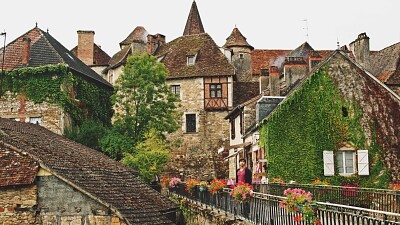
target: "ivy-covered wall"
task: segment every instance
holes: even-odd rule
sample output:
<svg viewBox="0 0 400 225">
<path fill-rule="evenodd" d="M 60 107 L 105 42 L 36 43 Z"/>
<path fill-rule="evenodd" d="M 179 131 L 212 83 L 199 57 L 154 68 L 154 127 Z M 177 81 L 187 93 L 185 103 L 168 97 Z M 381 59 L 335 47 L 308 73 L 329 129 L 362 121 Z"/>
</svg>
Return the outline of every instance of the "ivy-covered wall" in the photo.
<svg viewBox="0 0 400 225">
<path fill-rule="evenodd" d="M 342 177 L 329 177 L 334 185 L 347 180 L 359 182 L 364 186 L 386 187 L 390 179 L 395 179 L 395 173 L 390 178 L 389 173 L 393 172 L 384 161 L 386 151 L 379 140 L 388 132 L 382 130 L 382 126 L 390 127 L 389 121 L 385 121 L 383 125 L 375 122 L 381 118 L 372 119 L 371 110 L 371 100 L 377 93 L 368 92 L 366 85 L 377 86 L 368 82 L 376 82 L 368 78 L 361 76 L 362 72 L 353 64 L 342 55 L 336 54 L 329 63 L 308 77 L 302 85 L 290 95 L 284 102 L 268 119 L 263 121 L 260 130 L 260 144 L 265 148 L 268 161 L 268 169 L 270 178 L 277 177 L 282 177 L 285 181 L 294 180 L 301 183 L 308 183 L 317 178 L 324 179 L 323 170 L 323 150 L 334 151 L 345 145 L 350 145 L 358 149 L 369 149 L 370 169 L 370 176 L 346 178 Z M 379 97 L 386 95 L 384 88 L 378 88 Z M 390 112 L 381 111 L 381 117 L 391 117 Z M 393 128 L 398 130 L 398 124 Z M 397 102 L 397 111 L 400 108 Z"/>
<path fill-rule="evenodd" d="M 45 102 L 60 106 L 64 112 L 68 114 L 71 120 L 72 126 L 79 126 L 84 120 L 91 119 L 96 121 L 100 121 L 105 125 L 110 125 L 113 112 L 110 97 L 112 94 L 113 90 L 104 86 L 89 82 L 80 75 L 78 75 L 63 64 L 36 67 L 30 67 L 6 71 L 2 80 L 2 93 L 9 93 L 16 98 L 26 98 L 27 101 L 31 101 L 37 104 Z"/>
</svg>

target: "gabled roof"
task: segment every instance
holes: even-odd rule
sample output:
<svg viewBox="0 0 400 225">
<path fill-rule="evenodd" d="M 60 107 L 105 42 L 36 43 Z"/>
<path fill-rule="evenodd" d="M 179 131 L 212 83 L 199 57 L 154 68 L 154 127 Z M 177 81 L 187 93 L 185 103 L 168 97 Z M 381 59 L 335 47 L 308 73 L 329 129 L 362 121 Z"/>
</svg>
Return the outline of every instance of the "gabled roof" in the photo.
<svg viewBox="0 0 400 225">
<path fill-rule="evenodd" d="M 191 8 L 185 27 L 183 35 L 187 35 L 200 34 L 205 33 L 205 32 L 200 16 L 197 6 L 196 2 L 194 0 L 191 7 Z"/>
<path fill-rule="evenodd" d="M 225 40 L 227 40 L 223 47 L 225 48 L 236 47 L 246 47 L 251 49 L 251 50 L 255 49 L 246 41 L 246 39 L 239 30 L 239 29 L 235 27 L 232 32 L 230 36 Z"/>
<path fill-rule="evenodd" d="M 168 43 L 161 46 L 155 53 L 158 58 L 163 57 L 161 61 L 166 66 L 169 71 L 169 75 L 168 78 L 183 78 L 196 77 L 219 76 L 230 76 L 234 75 L 234 67 L 229 62 L 212 39 L 206 32 L 202 34 L 182 36 Z M 191 66 L 187 66 L 187 56 L 195 56 L 195 64 Z"/>
<path fill-rule="evenodd" d="M 145 43 L 147 43 L 147 37 L 148 33 L 145 28 L 141 26 L 137 26 L 121 43 L 120 41 L 120 47 L 122 47 L 124 45 L 128 45 L 134 42 Z"/>
<path fill-rule="evenodd" d="M 110 61 L 111 57 L 105 52 L 96 44 L 94 44 L 93 57 L 93 65 L 102 65 L 104 66 L 108 65 L 109 61 Z M 77 50 L 78 46 L 76 46 L 70 51 L 76 56 L 77 56 Z M 93 66 L 92 65 L 88 65 L 91 66 Z"/>
<path fill-rule="evenodd" d="M 13 153 L 8 153 L 8 158 L 12 154 L 15 159 L 22 159 L 28 156 L 33 160 L 27 160 L 23 165 L 29 166 L 26 170 L 36 171 L 38 166 L 31 162 L 36 161 L 41 167 L 87 196 L 109 208 L 118 216 L 125 219 L 130 224 L 170 224 L 171 222 L 166 217 L 166 213 L 176 210 L 176 205 L 171 202 L 168 198 L 158 193 L 140 180 L 138 173 L 119 163 L 96 151 L 69 140 L 46 129 L 37 125 L 22 123 L 6 119 L 0 119 L 0 156 L 4 156 L 8 150 L 13 150 Z M 1 166 L 0 171 L 5 170 Z"/>
<path fill-rule="evenodd" d="M 361 71 L 363 75 L 368 77 L 375 81 L 377 84 L 383 88 L 396 99 L 400 102 L 400 97 L 389 88 L 373 75 L 369 72 L 362 66 L 354 60 L 346 53 L 340 50 L 335 50 L 335 51 L 331 53 L 328 57 L 326 57 L 324 61 L 319 64 L 307 75 L 296 85 L 294 86 L 288 94 L 286 98 L 265 118 L 259 123 L 262 123 L 268 120 L 280 106 L 290 99 L 290 96 L 294 94 L 297 90 L 301 88 L 301 87 L 315 72 L 316 71 L 320 69 L 328 63 L 334 56 L 338 55 L 345 58 L 347 60 Z"/>
<path fill-rule="evenodd" d="M 383 82 L 387 84 L 400 84 L 400 42 L 376 52 L 371 51 L 370 55 L 370 59 L 369 68 L 370 72 Z"/>
<path fill-rule="evenodd" d="M 66 64 L 71 69 L 77 72 L 83 76 L 92 80 L 100 83 L 108 87 L 112 87 L 110 84 L 94 71 L 86 65 L 48 33 L 43 31 L 39 28 L 35 27 L 8 44 L 5 51 L 5 55 L 4 70 L 10 70 L 25 67 L 35 67 L 56 64 Z M 31 42 L 30 57 L 28 65 L 23 65 L 22 62 L 23 38 L 30 38 Z M 2 61 L 2 57 L 3 51 L 0 51 L 0 61 Z"/>
</svg>

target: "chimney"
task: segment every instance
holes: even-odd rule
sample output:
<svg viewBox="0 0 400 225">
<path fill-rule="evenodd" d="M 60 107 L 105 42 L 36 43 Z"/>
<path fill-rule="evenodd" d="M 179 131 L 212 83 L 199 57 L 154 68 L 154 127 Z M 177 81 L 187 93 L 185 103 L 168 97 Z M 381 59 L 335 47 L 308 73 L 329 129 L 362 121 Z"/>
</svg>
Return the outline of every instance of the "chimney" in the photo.
<svg viewBox="0 0 400 225">
<path fill-rule="evenodd" d="M 263 68 L 261 68 L 261 74 L 259 78 L 260 89 L 260 93 L 264 93 L 262 92 L 267 89 L 269 86 L 269 69 Z"/>
<path fill-rule="evenodd" d="M 349 45 L 350 49 L 353 53 L 357 62 L 361 64 L 364 67 L 368 69 L 369 69 L 369 56 L 370 52 L 369 39 L 365 32 L 358 35 L 358 38 Z"/>
<path fill-rule="evenodd" d="M 150 34 L 148 35 L 147 36 L 147 53 L 152 56 L 157 49 L 157 48 L 164 44 L 165 44 L 165 36 L 161 34 L 152 35 Z"/>
<path fill-rule="evenodd" d="M 93 65 L 94 59 L 94 36 L 95 32 L 93 31 L 87 31 L 79 30 L 78 32 L 77 30 L 78 36 L 78 40 L 77 57 L 83 62 L 87 65 Z"/>
<path fill-rule="evenodd" d="M 29 63 L 30 55 L 30 51 L 31 45 L 30 47 L 31 41 L 31 39 L 26 37 L 24 37 L 23 40 L 22 58 L 22 64 L 24 65 L 28 65 Z"/>
<path fill-rule="evenodd" d="M 279 78 L 280 74 L 277 66 L 271 66 L 269 70 L 269 82 L 270 92 L 270 96 L 280 96 L 280 83 Z"/>
<path fill-rule="evenodd" d="M 288 87 L 304 77 L 308 72 L 307 64 L 303 57 L 286 57 L 284 65 L 284 77 L 286 84 L 287 88 Z"/>
</svg>

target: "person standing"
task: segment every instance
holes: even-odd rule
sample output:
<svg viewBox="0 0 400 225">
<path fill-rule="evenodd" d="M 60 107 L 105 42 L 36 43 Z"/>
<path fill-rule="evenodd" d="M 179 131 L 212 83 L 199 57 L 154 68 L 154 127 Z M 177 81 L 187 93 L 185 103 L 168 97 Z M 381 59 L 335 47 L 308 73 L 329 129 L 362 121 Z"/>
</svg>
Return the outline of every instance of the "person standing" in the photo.
<svg viewBox="0 0 400 225">
<path fill-rule="evenodd" d="M 240 167 L 236 172 L 236 183 L 246 183 L 251 185 L 252 183 L 252 172 L 246 167 L 246 163 L 245 159 L 241 158 L 239 161 L 239 167 Z"/>
</svg>

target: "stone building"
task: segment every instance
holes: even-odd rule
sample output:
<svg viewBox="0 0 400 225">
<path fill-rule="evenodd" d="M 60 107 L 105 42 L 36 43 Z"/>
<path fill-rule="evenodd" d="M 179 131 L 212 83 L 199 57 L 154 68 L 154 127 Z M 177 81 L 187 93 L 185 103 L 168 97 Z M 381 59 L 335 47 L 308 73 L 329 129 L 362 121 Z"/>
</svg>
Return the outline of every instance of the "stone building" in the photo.
<svg viewBox="0 0 400 225">
<path fill-rule="evenodd" d="M 79 30 L 77 31 L 78 37 L 78 45 L 71 50 L 72 53 L 93 70 L 104 78 L 103 72 L 108 66 L 108 64 L 111 58 L 107 53 L 102 50 L 100 46 L 94 43 L 94 38 L 95 32 L 93 31 Z"/>
<path fill-rule="evenodd" d="M 141 26 L 137 26 L 124 40 L 120 42 L 120 51 L 113 55 L 108 64 L 108 67 L 104 71 L 104 78 L 113 84 L 123 72 L 123 66 L 126 62 L 126 60 L 129 55 L 147 53 L 151 55 L 155 52 L 156 49 L 165 43 L 165 36 L 161 34 L 152 35 L 147 32 L 145 28 Z"/>
<path fill-rule="evenodd" d="M 62 134 L 67 127 L 78 124 L 85 119 L 91 119 L 98 120 L 106 124 L 110 123 L 113 111 L 112 112 L 110 97 L 114 88 L 105 80 L 81 61 L 48 33 L 43 31 L 37 27 L 35 27 L 8 44 L 5 48 L 5 59 L 3 63 L 3 48 L 0 52 L 0 59 L 5 71 L 3 71 L 1 96 L 0 101 L 0 117 L 14 119 L 23 122 L 37 123 L 58 134 Z"/>
<path fill-rule="evenodd" d="M 71 141 L 37 125 L 22 123 L 0 118 L 0 224 L 31 224 L 78 225 L 85 224 L 89 225 L 162 224 L 172 224 L 174 219 L 177 208 L 169 199 L 154 190 L 140 180 L 138 173 L 98 152 Z"/>
<path fill-rule="evenodd" d="M 156 57 L 166 66 L 169 72 L 167 82 L 171 89 L 178 97 L 178 110 L 181 114 L 181 127 L 167 138 L 177 144 L 171 152 L 172 157 L 165 171 L 166 175 L 180 176 L 184 178 L 195 177 L 199 179 L 203 179 L 226 175 L 226 169 L 221 156 L 217 154 L 217 149 L 228 146 L 229 124 L 223 118 L 227 115 L 233 104 L 233 86 L 235 71 L 229 60 L 204 29 L 195 0 L 193 1 L 184 31 L 182 36 L 160 46 L 155 52 Z"/>
<path fill-rule="evenodd" d="M 310 182 L 318 177 L 343 176 L 358 175 L 359 181 L 365 184 L 381 186 L 390 181 L 382 179 L 383 174 L 389 174 L 392 180 L 398 182 L 400 178 L 399 158 L 400 122 L 400 97 L 354 60 L 345 52 L 338 50 L 330 55 L 298 83 L 282 102 L 260 123 L 260 143 L 267 153 L 266 156 L 269 163 L 269 171 L 272 177 L 280 176 L 285 179 L 293 179 L 299 182 Z"/>
<path fill-rule="evenodd" d="M 371 51 L 369 42 L 370 40 L 366 33 L 361 33 L 349 46 L 351 51 L 355 57 L 355 60 L 363 66 L 368 70 L 381 81 L 395 92 L 400 95 L 400 42 L 387 47 L 381 50 L 377 51 Z"/>
</svg>

